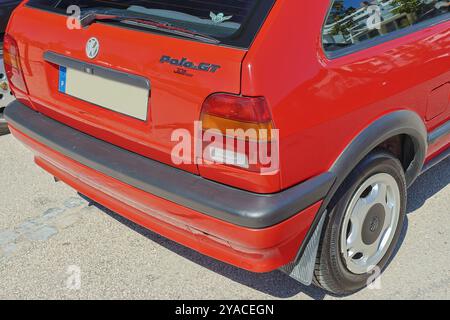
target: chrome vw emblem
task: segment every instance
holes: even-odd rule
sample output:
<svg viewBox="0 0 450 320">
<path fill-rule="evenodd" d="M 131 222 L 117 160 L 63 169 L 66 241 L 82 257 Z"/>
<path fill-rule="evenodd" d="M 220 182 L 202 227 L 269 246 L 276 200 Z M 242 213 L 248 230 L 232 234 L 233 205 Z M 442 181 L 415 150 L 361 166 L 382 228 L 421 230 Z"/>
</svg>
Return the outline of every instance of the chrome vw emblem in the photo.
<svg viewBox="0 0 450 320">
<path fill-rule="evenodd" d="M 99 52 L 100 46 L 99 42 L 97 38 L 93 37 L 88 40 L 86 47 L 86 54 L 88 58 L 93 59 L 97 56 Z"/>
</svg>

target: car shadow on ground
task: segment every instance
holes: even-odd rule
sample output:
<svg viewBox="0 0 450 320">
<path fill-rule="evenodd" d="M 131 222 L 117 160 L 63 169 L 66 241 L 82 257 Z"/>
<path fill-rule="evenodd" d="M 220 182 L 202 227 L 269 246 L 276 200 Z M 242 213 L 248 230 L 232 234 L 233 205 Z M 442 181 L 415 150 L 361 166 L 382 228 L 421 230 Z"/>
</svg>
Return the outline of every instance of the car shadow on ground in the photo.
<svg viewBox="0 0 450 320">
<path fill-rule="evenodd" d="M 426 201 L 448 185 L 450 184 L 450 158 L 447 159 L 433 167 L 429 170 L 418 177 L 417 181 L 409 188 L 408 193 L 408 206 L 407 213 L 409 214 L 414 212 L 425 204 Z"/>
<path fill-rule="evenodd" d="M 407 216 L 398 242 L 394 251 L 393 257 L 390 260 L 394 259 L 401 247 L 406 237 L 409 223 L 409 218 L 408 216 L 413 214 L 425 204 L 428 199 L 429 199 L 439 192 L 448 185 L 450 184 L 450 158 L 447 159 L 431 168 L 420 176 L 408 190 L 408 197 Z"/>
<path fill-rule="evenodd" d="M 313 286 L 306 286 L 301 284 L 279 271 L 262 274 L 257 274 L 234 267 L 203 255 L 167 239 L 132 222 L 96 203 L 91 203 L 116 220 L 126 225 L 133 230 L 146 237 L 150 240 L 183 257 L 201 266 L 230 279 L 231 280 L 269 295 L 275 298 L 290 298 L 302 293 L 313 299 L 321 300 L 330 294 Z M 411 214 L 424 205 L 427 200 L 445 187 L 450 183 L 450 159 L 442 163 L 435 166 L 421 176 L 409 190 L 407 214 Z M 406 219 L 400 238 L 400 240 L 395 251 L 394 258 L 400 248 L 406 236 L 408 225 L 408 219 Z"/>
</svg>

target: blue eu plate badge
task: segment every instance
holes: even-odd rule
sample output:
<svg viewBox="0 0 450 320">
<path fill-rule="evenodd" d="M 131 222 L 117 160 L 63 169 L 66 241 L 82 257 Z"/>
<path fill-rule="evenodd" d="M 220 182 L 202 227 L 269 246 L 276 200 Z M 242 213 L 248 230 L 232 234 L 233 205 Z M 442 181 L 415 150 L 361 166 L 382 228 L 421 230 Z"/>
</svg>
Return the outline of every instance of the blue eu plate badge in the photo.
<svg viewBox="0 0 450 320">
<path fill-rule="evenodd" d="M 59 92 L 64 93 L 66 93 L 66 82 L 67 68 L 63 66 L 60 66 L 59 71 Z"/>
</svg>

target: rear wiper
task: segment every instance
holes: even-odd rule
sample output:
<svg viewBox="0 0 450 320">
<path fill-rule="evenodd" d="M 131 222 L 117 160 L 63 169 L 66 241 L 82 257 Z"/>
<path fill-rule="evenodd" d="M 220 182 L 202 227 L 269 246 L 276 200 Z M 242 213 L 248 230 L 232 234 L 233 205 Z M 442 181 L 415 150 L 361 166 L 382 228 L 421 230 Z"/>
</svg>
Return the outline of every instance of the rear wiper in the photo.
<svg viewBox="0 0 450 320">
<path fill-rule="evenodd" d="M 191 30 L 173 26 L 169 24 L 163 23 L 155 23 L 146 19 L 145 20 L 137 19 L 125 19 L 121 22 L 128 24 L 147 28 L 180 36 L 197 40 L 208 43 L 217 44 L 221 42 L 219 40 L 207 35 Z"/>
<path fill-rule="evenodd" d="M 157 31 L 164 32 L 209 43 L 216 44 L 220 43 L 219 40 L 207 35 L 191 30 L 174 26 L 166 22 L 162 22 L 142 15 L 116 13 L 112 13 L 106 10 L 104 11 L 91 10 L 93 11 L 88 11 L 81 15 L 80 20 L 81 27 L 86 27 L 97 21 L 103 21 L 108 20 L 113 21 L 117 21 L 128 24 L 152 29 Z"/>
</svg>

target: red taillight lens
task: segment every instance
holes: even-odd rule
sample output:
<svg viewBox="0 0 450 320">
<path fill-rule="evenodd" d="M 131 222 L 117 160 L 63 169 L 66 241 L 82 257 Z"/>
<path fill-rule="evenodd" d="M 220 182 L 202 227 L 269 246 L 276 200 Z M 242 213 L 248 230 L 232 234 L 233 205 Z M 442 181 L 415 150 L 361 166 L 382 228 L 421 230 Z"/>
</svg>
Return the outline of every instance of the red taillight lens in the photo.
<svg viewBox="0 0 450 320">
<path fill-rule="evenodd" d="M 226 136 L 228 130 L 234 130 L 240 140 L 271 140 L 271 132 L 273 128 L 272 119 L 266 99 L 262 97 L 248 97 L 236 96 L 229 94 L 216 94 L 211 96 L 204 102 L 201 119 L 204 131 L 212 129 L 221 131 Z"/>
<path fill-rule="evenodd" d="M 271 122 L 271 117 L 265 98 L 261 97 L 244 97 L 225 94 L 217 94 L 209 97 L 205 102 L 203 106 L 203 113 L 219 117 L 237 121 L 256 123 L 264 123 Z"/>
<path fill-rule="evenodd" d="M 3 55 L 6 73 L 10 84 L 12 89 L 17 89 L 25 93 L 28 93 L 27 87 L 24 78 L 23 71 L 21 67 L 20 59 L 19 50 L 17 43 L 10 35 L 6 34 L 4 37 L 4 42 Z"/>
<path fill-rule="evenodd" d="M 261 154 L 271 157 L 274 146 L 277 147 L 276 137 L 271 115 L 266 99 L 263 97 L 245 97 L 228 94 L 216 94 L 211 96 L 205 101 L 202 109 L 201 120 L 204 137 L 208 137 L 203 145 L 203 159 L 206 163 L 210 162 L 233 166 L 255 172 L 260 172 L 268 165 L 267 161 L 261 161 Z M 220 132 L 220 136 L 216 135 Z"/>
</svg>

